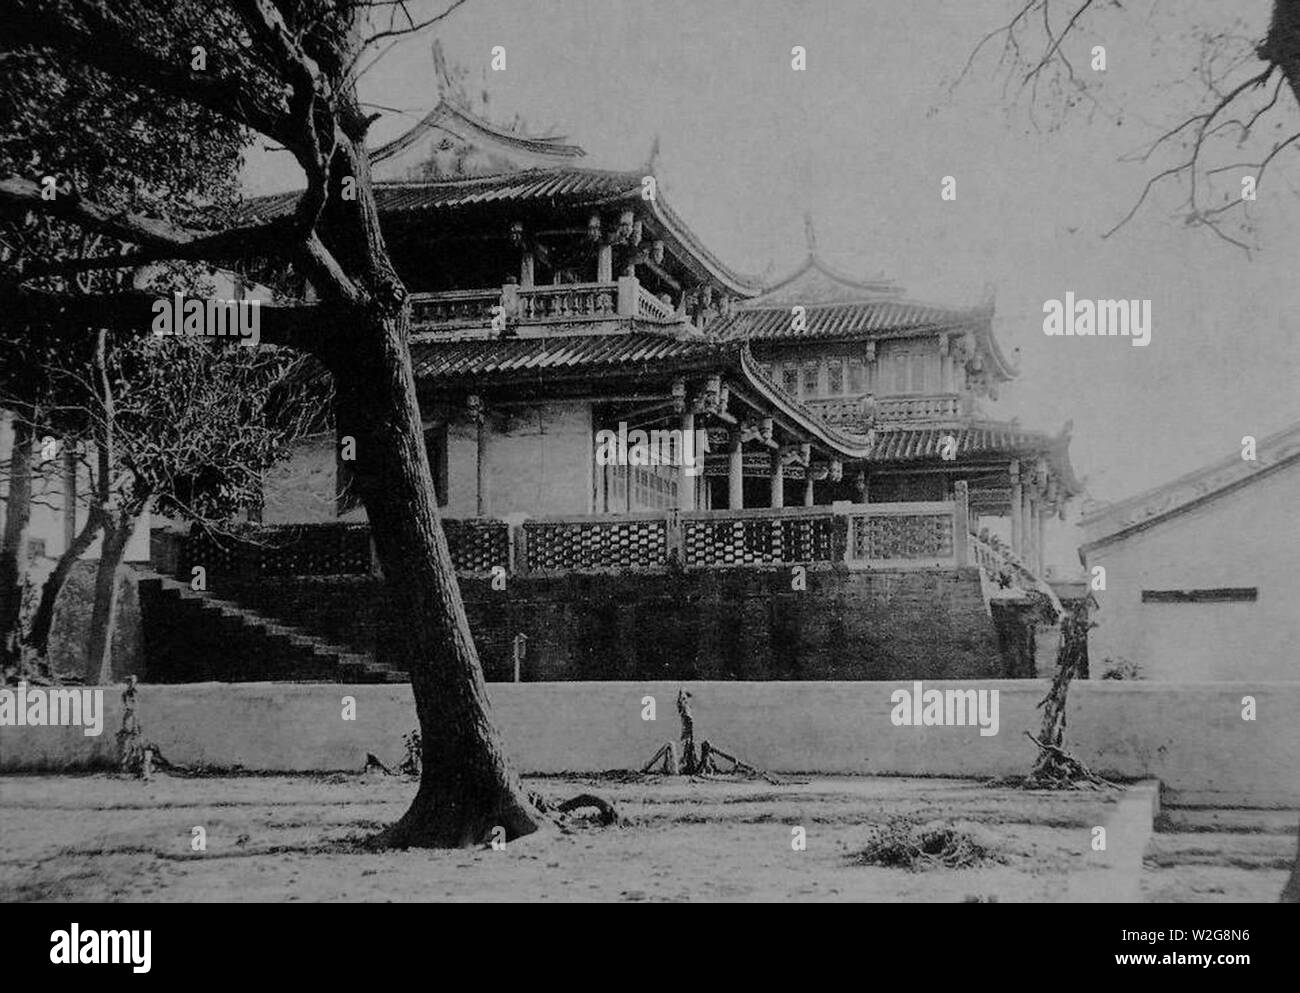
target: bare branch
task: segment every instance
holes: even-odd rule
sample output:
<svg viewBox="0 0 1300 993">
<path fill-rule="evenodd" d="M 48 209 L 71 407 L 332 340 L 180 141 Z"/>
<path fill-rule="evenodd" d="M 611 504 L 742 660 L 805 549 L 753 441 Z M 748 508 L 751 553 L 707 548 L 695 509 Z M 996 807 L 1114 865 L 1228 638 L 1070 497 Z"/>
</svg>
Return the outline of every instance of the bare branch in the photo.
<svg viewBox="0 0 1300 993">
<path fill-rule="evenodd" d="M 1093 4 L 1094 0 L 1084 0 L 1077 8 L 1060 34 L 1053 39 L 1050 27 L 1048 3 L 1044 0 L 1042 6 L 1045 30 L 1051 40 L 1049 47 L 1037 64 L 1025 75 L 1025 82 L 1029 81 L 1035 77 L 1059 54 L 1061 58 L 1065 58 L 1061 50 L 1061 45 L 1074 29 L 1080 19 Z M 1073 77 L 1073 69 L 1066 59 L 1066 65 L 1069 66 L 1071 79 Z"/>
<path fill-rule="evenodd" d="M 363 47 L 367 47 L 372 44 L 389 37 L 411 35 L 423 30 L 443 20 L 468 0 L 454 0 L 451 4 L 442 12 L 417 24 L 412 23 L 409 27 L 401 29 L 393 29 L 380 32 L 365 39 Z"/>
</svg>

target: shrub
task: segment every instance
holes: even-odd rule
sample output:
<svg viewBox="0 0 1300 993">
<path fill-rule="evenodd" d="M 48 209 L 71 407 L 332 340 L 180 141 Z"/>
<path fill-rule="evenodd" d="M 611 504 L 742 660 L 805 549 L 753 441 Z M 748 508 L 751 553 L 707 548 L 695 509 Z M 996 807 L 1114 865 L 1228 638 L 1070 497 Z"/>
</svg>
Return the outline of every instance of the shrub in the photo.
<svg viewBox="0 0 1300 993">
<path fill-rule="evenodd" d="M 1145 678 L 1142 674 L 1142 668 L 1140 664 L 1121 656 L 1113 659 L 1109 657 L 1103 660 L 1103 670 L 1102 679 L 1129 680 L 1137 680 Z"/>
<path fill-rule="evenodd" d="M 991 839 L 979 826 L 966 822 L 955 823 L 938 820 L 922 823 L 905 816 L 898 816 L 874 827 L 872 838 L 856 858 L 857 864 L 904 868 L 915 871 L 942 866 L 946 868 L 966 868 L 989 862 L 1003 862 L 1004 858 L 994 851 Z"/>
</svg>

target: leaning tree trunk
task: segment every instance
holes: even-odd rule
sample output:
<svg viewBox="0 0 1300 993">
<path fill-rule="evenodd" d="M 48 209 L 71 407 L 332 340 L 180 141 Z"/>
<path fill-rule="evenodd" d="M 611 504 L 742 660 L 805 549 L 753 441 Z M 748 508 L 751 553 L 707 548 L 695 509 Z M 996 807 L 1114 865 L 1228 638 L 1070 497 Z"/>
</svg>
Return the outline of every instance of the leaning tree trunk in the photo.
<svg viewBox="0 0 1300 993">
<path fill-rule="evenodd" d="M 407 341 L 408 317 L 403 313 L 357 329 L 351 344 L 337 354 L 347 374 L 335 376 L 339 434 L 356 440 L 356 485 L 366 509 L 390 601 L 403 619 L 403 634 L 394 646 L 395 661 L 409 670 L 421 729 L 422 749 L 421 782 L 409 811 L 387 832 L 386 841 L 396 846 L 463 847 L 483 843 L 499 825 L 508 841 L 538 829 L 543 817 L 528 800 L 492 722 L 483 673 L 468 624 L 448 546 L 437 513 L 432 479 L 424 444 Z"/>
<path fill-rule="evenodd" d="M 350 92 L 341 111 L 350 140 L 337 144 L 330 172 L 332 184 L 345 176 L 355 179 L 355 199 L 331 196 L 322 219 L 324 240 L 340 264 L 365 291 L 365 302 L 350 304 L 354 323 L 347 333 L 336 332 L 318 355 L 334 374 L 336 424 L 341 437 L 351 436 L 356 443 L 355 485 L 365 507 L 391 605 L 403 619 L 403 631 L 392 646 L 396 662 L 409 670 L 421 732 L 421 779 L 417 794 L 405 815 L 387 831 L 385 841 L 395 846 L 464 847 L 482 843 L 502 828 L 506 841 L 537 831 L 545 817 L 529 800 L 492 721 L 484 677 L 467 619 L 449 548 L 439 519 L 409 353 L 409 306 L 406 292 L 389 259 L 372 190 L 363 115 Z"/>
<path fill-rule="evenodd" d="M 87 672 L 98 672 L 97 682 L 101 685 L 112 684 L 112 643 L 116 628 L 120 566 L 134 531 L 137 519 L 132 517 L 110 515 L 105 522 L 101 552 L 96 574 L 94 602 L 90 630 Z"/>
<path fill-rule="evenodd" d="M 31 511 L 33 426 L 26 418 L 19 416 L 13 420 L 13 435 L 8 474 L 8 490 L 3 535 L 0 539 L 0 662 L 6 665 L 18 663 L 20 654 L 22 601 L 28 562 L 27 541 Z"/>
<path fill-rule="evenodd" d="M 98 507 L 91 507 L 85 523 L 72 542 L 64 551 L 42 587 L 40 599 L 26 638 L 26 643 L 30 649 L 43 658 L 47 653 L 57 599 L 72 569 L 93 543 L 103 524 L 103 515 Z"/>
</svg>

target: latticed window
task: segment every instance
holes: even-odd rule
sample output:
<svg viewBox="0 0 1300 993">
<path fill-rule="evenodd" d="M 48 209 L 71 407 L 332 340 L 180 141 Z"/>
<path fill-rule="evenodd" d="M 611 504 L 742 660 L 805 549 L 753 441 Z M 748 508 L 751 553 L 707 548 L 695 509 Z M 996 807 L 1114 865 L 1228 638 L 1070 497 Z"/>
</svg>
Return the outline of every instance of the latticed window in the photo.
<svg viewBox="0 0 1300 993">
<path fill-rule="evenodd" d="M 626 510 L 628 495 L 628 468 L 624 466 L 609 466 L 607 505 L 610 512 L 620 512 Z"/>
<path fill-rule="evenodd" d="M 798 368 L 793 365 L 786 365 L 782 367 L 782 378 L 781 383 L 784 390 L 792 396 L 797 395 L 798 391 Z"/>
<path fill-rule="evenodd" d="M 632 494 L 632 511 L 668 509 L 676 506 L 677 490 L 676 467 L 637 467 L 630 467 Z"/>
<path fill-rule="evenodd" d="M 882 381 L 892 394 L 924 394 L 929 392 L 932 385 L 931 365 L 936 356 L 916 347 L 890 347 L 881 358 L 883 374 Z"/>
<path fill-rule="evenodd" d="M 924 354 L 916 353 L 911 356 L 909 361 L 910 373 L 910 392 L 921 394 L 929 392 L 929 387 L 927 373 L 928 360 Z"/>
<path fill-rule="evenodd" d="M 816 395 L 819 391 L 819 365 L 816 363 L 806 363 L 803 367 L 803 391 L 804 395 Z"/>
<path fill-rule="evenodd" d="M 827 378 L 829 394 L 838 395 L 843 392 L 843 364 L 841 360 L 836 359 L 830 361 L 827 366 L 828 380 Z"/>
<path fill-rule="evenodd" d="M 909 392 L 908 385 L 908 372 L 907 357 L 904 353 L 891 356 L 892 378 L 891 376 L 893 392 L 897 394 L 904 394 Z"/>
<path fill-rule="evenodd" d="M 852 359 L 849 364 L 849 391 L 854 394 L 861 394 L 867 392 L 866 381 L 866 368 L 862 360 Z"/>
</svg>

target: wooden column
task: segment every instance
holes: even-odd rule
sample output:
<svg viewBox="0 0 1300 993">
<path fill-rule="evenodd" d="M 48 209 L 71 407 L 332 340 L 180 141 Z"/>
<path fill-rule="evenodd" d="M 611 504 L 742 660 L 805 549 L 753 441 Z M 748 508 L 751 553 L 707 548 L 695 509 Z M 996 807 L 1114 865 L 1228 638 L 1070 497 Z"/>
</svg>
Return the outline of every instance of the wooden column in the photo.
<svg viewBox="0 0 1300 993">
<path fill-rule="evenodd" d="M 77 471 L 76 451 L 74 443 L 65 439 L 63 442 L 62 463 L 63 519 L 64 545 L 65 550 L 73 544 L 77 531 L 76 521 L 77 513 L 76 479 Z"/>
<path fill-rule="evenodd" d="M 784 482 L 782 456 L 779 448 L 772 448 L 771 453 L 772 459 L 770 477 L 770 508 L 783 508 L 783 486 Z"/>
<path fill-rule="evenodd" d="M 1020 554 L 1026 565 L 1032 568 L 1033 557 L 1034 553 L 1033 549 L 1034 529 L 1032 518 L 1032 499 L 1030 487 L 1022 485 L 1021 510 L 1021 535 L 1022 549 Z"/>
<path fill-rule="evenodd" d="M 1023 541 L 1023 529 L 1021 517 L 1023 489 L 1021 481 L 1020 465 L 1018 461 L 1012 460 L 1009 467 L 1011 483 L 1010 513 L 1011 525 L 1011 549 L 1014 555 L 1020 555 Z"/>
<path fill-rule="evenodd" d="M 728 508 L 734 510 L 743 509 L 743 456 L 742 433 L 738 430 L 731 434 L 731 446 L 729 454 L 729 472 L 728 476 L 729 490 Z"/>
<path fill-rule="evenodd" d="M 954 545 L 955 563 L 959 568 L 968 564 L 968 553 L 969 543 L 968 536 L 970 529 L 968 499 L 968 483 L 964 480 L 957 480 L 954 484 L 954 532 L 953 537 Z"/>
<path fill-rule="evenodd" d="M 1041 578 L 1045 572 L 1045 525 L 1046 515 L 1041 505 L 1037 508 L 1036 519 L 1036 572 Z"/>
<path fill-rule="evenodd" d="M 520 274 L 520 284 L 521 288 L 533 288 L 535 277 L 535 256 L 530 252 L 524 252 L 521 257 Z"/>
<path fill-rule="evenodd" d="M 477 420 L 476 429 L 476 515 L 481 518 L 487 516 L 486 471 L 486 418 L 480 415 Z"/>
<path fill-rule="evenodd" d="M 613 282 L 612 265 L 612 244 L 603 244 L 598 247 L 596 282 L 607 284 Z"/>
<path fill-rule="evenodd" d="M 481 517 L 487 516 L 486 465 L 487 424 L 482 400 L 479 395 L 472 394 L 467 399 L 466 408 L 470 419 L 476 428 L 476 516 Z"/>
<path fill-rule="evenodd" d="M 679 451 L 678 509 L 683 510 L 695 510 L 695 477 L 687 472 L 688 467 L 683 452 Z M 680 427 L 682 440 L 694 434 L 694 412 L 688 410 L 680 415 Z"/>
</svg>

